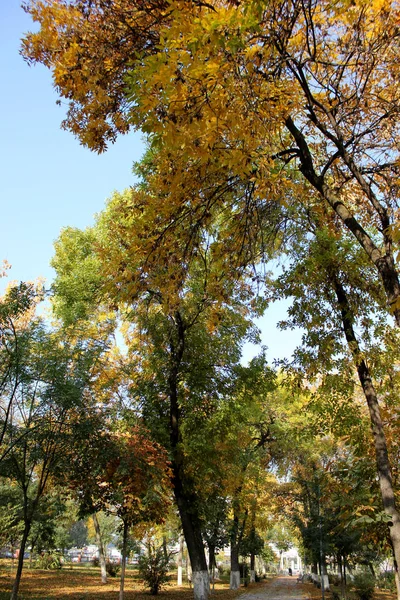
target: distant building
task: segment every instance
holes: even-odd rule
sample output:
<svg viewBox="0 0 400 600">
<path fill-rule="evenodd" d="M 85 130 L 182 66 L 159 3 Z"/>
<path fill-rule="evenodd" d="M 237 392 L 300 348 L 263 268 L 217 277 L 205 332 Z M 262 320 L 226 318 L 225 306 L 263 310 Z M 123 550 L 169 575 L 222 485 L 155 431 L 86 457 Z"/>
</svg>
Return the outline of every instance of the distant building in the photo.
<svg viewBox="0 0 400 600">
<path fill-rule="evenodd" d="M 270 542 L 269 545 L 273 551 L 279 558 L 279 568 L 280 572 L 288 572 L 288 569 L 291 568 L 293 573 L 301 572 L 303 567 L 301 558 L 297 548 L 293 547 L 286 551 L 280 551 L 273 542 Z"/>
</svg>

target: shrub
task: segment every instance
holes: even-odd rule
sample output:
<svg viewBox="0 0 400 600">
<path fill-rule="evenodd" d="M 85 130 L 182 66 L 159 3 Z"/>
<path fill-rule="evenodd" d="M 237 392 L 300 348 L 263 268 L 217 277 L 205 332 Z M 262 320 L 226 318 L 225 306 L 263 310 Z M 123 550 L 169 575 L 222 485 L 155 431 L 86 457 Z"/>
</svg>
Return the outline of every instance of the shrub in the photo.
<svg viewBox="0 0 400 600">
<path fill-rule="evenodd" d="M 381 589 L 387 590 L 391 592 L 395 592 L 396 591 L 396 587 L 395 578 L 394 572 L 390 571 L 386 571 L 381 573 L 380 573 L 377 579 L 377 586 Z"/>
<path fill-rule="evenodd" d="M 147 556 L 140 556 L 139 561 L 139 575 L 146 584 L 152 595 L 157 595 L 161 587 L 165 584 L 168 579 L 169 557 L 165 557 L 162 545 L 160 548 L 151 547 Z"/>
<path fill-rule="evenodd" d="M 371 573 L 364 572 L 355 574 L 352 584 L 354 589 L 354 591 L 359 600 L 371 600 L 374 592 L 375 586 L 375 579 Z"/>
<path fill-rule="evenodd" d="M 336 586 L 340 586 L 341 584 L 341 579 L 339 575 L 330 573 L 329 576 L 329 581 L 331 585 Z"/>
<path fill-rule="evenodd" d="M 100 563 L 99 558 L 100 557 L 94 556 L 92 560 L 92 566 L 97 567 L 99 567 Z"/>
<path fill-rule="evenodd" d="M 222 565 L 218 565 L 218 571 L 219 577 L 221 577 L 227 574 L 228 570 L 221 564 Z"/>
<path fill-rule="evenodd" d="M 35 568 L 42 569 L 50 570 L 61 569 L 62 565 L 61 558 L 61 553 L 53 551 L 55 552 L 47 552 L 37 557 L 35 563 Z"/>
<path fill-rule="evenodd" d="M 117 564 L 109 561 L 107 561 L 106 564 L 106 568 L 107 574 L 111 577 L 116 577 L 118 574 L 120 570 L 120 565 Z"/>
</svg>

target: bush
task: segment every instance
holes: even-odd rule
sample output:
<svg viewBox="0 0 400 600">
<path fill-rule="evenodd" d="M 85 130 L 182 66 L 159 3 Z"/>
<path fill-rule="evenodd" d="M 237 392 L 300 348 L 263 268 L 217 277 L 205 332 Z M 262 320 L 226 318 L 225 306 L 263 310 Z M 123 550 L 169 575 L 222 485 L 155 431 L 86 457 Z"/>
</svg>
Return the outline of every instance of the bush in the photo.
<svg viewBox="0 0 400 600">
<path fill-rule="evenodd" d="M 95 567 L 99 567 L 100 563 L 99 558 L 100 557 L 94 556 L 92 560 L 92 566 Z"/>
<path fill-rule="evenodd" d="M 384 572 L 379 574 L 378 578 L 377 579 L 377 585 L 380 589 L 387 590 L 391 592 L 395 592 L 396 591 L 396 587 L 395 578 L 394 572 L 390 571 L 386 571 Z"/>
<path fill-rule="evenodd" d="M 146 584 L 152 595 L 157 595 L 162 586 L 165 584 L 168 579 L 169 558 L 165 556 L 162 546 L 158 548 L 153 547 L 149 549 L 149 554 L 146 556 L 140 556 L 139 561 L 139 575 Z"/>
<path fill-rule="evenodd" d="M 371 573 L 364 572 L 355 574 L 352 584 L 356 595 L 360 600 L 371 600 L 374 593 L 375 585 L 375 579 Z"/>
<path fill-rule="evenodd" d="M 218 565 L 218 571 L 219 577 L 221 577 L 227 574 L 229 570 L 227 569 L 221 564 L 222 565 Z"/>
<path fill-rule="evenodd" d="M 331 585 L 336 586 L 340 586 L 341 584 L 341 579 L 339 575 L 330 573 L 329 576 L 329 581 Z"/>
<path fill-rule="evenodd" d="M 109 577 L 116 577 L 118 574 L 120 570 L 120 565 L 109 561 L 107 561 L 106 564 L 106 571 Z"/>
<path fill-rule="evenodd" d="M 50 570 L 61 569 L 62 565 L 61 558 L 61 554 L 58 552 L 47 552 L 40 555 L 36 558 L 35 564 L 35 568 L 42 569 Z"/>
</svg>

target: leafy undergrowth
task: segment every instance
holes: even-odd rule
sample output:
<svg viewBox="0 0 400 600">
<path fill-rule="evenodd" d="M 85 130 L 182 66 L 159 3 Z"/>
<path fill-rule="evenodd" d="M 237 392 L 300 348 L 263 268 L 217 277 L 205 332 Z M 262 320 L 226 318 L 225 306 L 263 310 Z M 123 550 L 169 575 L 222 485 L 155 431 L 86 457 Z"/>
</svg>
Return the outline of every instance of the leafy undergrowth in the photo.
<svg viewBox="0 0 400 600">
<path fill-rule="evenodd" d="M 20 600 L 114 600 L 118 597 L 119 583 L 119 578 L 109 578 L 107 584 L 100 584 L 100 571 L 94 568 L 74 566 L 72 569 L 64 568 L 59 571 L 32 570 L 28 568 L 23 573 L 20 589 Z M 129 570 L 126 575 L 125 586 L 125 600 L 149 600 L 153 597 L 145 590 L 137 578 L 137 572 Z M 193 590 L 187 585 L 178 588 L 172 580 L 158 595 L 159 600 L 193 600 Z M 229 590 L 229 584 L 217 583 L 211 598 L 218 600 L 232 600 L 237 596 L 260 584 L 254 584 L 236 591 Z M 15 574 L 8 569 L 0 569 L 0 600 L 8 600 Z"/>
<path fill-rule="evenodd" d="M 311 583 L 302 584 L 302 589 L 304 594 L 307 598 L 307 600 L 321 600 L 321 589 L 319 589 Z M 379 590 L 375 590 L 373 597 L 373 600 L 396 600 L 397 597 L 396 594 L 387 591 Z M 348 594 L 348 600 L 356 600 L 356 596 L 353 592 L 349 591 Z M 332 594 L 328 591 L 325 596 L 327 600 L 332 600 Z M 337 591 L 339 592 L 339 588 Z"/>
</svg>

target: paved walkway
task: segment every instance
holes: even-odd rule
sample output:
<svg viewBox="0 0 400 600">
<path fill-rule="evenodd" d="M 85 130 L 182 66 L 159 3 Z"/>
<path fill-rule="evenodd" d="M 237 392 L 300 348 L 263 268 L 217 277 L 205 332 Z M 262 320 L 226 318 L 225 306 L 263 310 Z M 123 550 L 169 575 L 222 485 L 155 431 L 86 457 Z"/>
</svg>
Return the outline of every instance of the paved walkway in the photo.
<svg viewBox="0 0 400 600">
<path fill-rule="evenodd" d="M 248 592 L 240 595 L 239 600 L 299 600 L 306 599 L 308 596 L 301 584 L 296 581 L 296 576 L 279 576 L 275 577 L 263 586 L 254 591 Z"/>
</svg>

